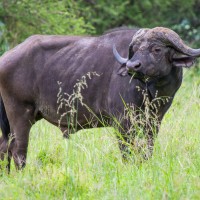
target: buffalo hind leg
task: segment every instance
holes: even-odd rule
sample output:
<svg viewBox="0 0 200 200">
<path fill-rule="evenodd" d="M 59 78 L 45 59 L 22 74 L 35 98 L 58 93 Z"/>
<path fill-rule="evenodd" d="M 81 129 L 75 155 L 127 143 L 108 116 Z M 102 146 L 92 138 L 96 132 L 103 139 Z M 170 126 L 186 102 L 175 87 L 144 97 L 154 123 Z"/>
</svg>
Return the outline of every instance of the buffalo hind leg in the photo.
<svg viewBox="0 0 200 200">
<path fill-rule="evenodd" d="M 27 152 L 28 146 L 29 136 L 29 132 L 31 127 L 31 123 L 26 121 L 21 121 L 21 123 L 17 123 L 13 129 L 12 138 L 9 148 L 9 153 L 11 158 L 11 156 L 13 157 L 16 168 L 17 169 L 21 169 L 25 167 L 26 163 Z"/>
<path fill-rule="evenodd" d="M 0 160 L 3 161 L 6 159 L 4 158 L 8 156 L 7 153 L 7 148 L 8 150 L 7 145 L 8 144 L 7 140 L 4 139 L 3 136 L 0 138 Z M 10 164 L 9 163 L 9 159 L 7 164 L 8 172 L 9 170 Z M 1 169 L 1 165 L 0 167 Z"/>
<path fill-rule="evenodd" d="M 0 139 L 0 159 L 1 161 L 5 161 L 5 159 L 7 159 L 6 168 L 9 174 L 10 170 L 10 167 L 12 155 L 11 154 L 9 151 L 9 147 L 11 142 L 10 143 L 10 139 L 8 140 L 7 140 L 2 137 Z M 1 167 L 0 165 L 0 169 L 2 169 Z"/>
<path fill-rule="evenodd" d="M 11 106 L 7 107 L 7 115 L 9 120 L 11 133 L 10 134 L 9 145 L 8 150 L 9 158 L 13 157 L 16 168 L 16 169 L 20 169 L 24 168 L 26 164 L 26 160 L 28 144 L 29 136 L 29 132 L 33 123 L 34 123 L 34 107 L 29 105 L 30 106 L 25 106 L 20 104 L 14 101 L 12 105 L 18 105 L 13 108 Z"/>
<path fill-rule="evenodd" d="M 6 145 L 7 147 L 6 143 L 8 142 L 4 141 L 3 135 L 0 139 L 0 159 L 3 160 L 4 160 L 4 157 L 7 151 Z"/>
</svg>

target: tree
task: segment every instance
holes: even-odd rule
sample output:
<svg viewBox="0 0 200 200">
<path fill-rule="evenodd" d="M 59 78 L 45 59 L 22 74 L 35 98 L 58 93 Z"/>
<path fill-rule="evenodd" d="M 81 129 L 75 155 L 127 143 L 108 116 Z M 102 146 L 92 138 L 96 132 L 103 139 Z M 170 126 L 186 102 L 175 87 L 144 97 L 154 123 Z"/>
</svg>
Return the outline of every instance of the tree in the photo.
<svg viewBox="0 0 200 200">
<path fill-rule="evenodd" d="M 200 40 L 200 20 L 199 22 L 200 14 L 200 0 L 167 0 L 169 1 L 163 0 L 110 0 L 86 0 L 88 1 L 79 0 L 79 4 L 81 3 L 84 5 L 80 7 L 82 14 L 82 16 L 93 25 L 96 29 L 97 34 L 100 34 L 106 30 L 115 27 L 125 26 L 132 27 L 142 27 L 151 28 L 157 26 L 162 26 L 166 27 L 171 28 L 180 34 L 182 38 L 187 40 L 190 42 L 194 42 L 198 44 Z M 84 11 L 87 10 L 87 12 Z"/>
<path fill-rule="evenodd" d="M 86 23 L 83 17 L 79 16 L 78 4 L 72 0 L 63 1 L 45 0 L 2 0 L 0 3 L 0 20 L 5 24 L 6 28 L 6 35 L 11 46 L 13 46 L 22 41 L 29 36 L 35 34 L 84 34 L 93 33 L 94 29 L 90 23 Z"/>
</svg>

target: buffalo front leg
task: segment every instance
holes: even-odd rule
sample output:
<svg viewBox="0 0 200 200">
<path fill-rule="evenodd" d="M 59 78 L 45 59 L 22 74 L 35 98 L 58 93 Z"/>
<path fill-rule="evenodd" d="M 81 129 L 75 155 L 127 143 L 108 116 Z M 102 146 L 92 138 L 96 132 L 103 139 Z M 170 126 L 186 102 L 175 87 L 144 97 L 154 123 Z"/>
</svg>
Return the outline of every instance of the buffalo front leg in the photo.
<svg viewBox="0 0 200 200">
<path fill-rule="evenodd" d="M 147 145 L 148 151 L 145 153 L 144 158 L 147 159 L 151 158 L 153 154 L 154 146 L 155 139 L 158 133 L 158 127 L 157 129 L 152 131 L 148 132 L 147 137 Z"/>
<path fill-rule="evenodd" d="M 134 138 L 130 141 L 129 139 L 118 139 L 118 142 L 119 148 L 121 152 L 123 160 L 126 161 L 130 159 L 143 160 L 143 159 L 147 160 L 148 159 L 152 156 L 154 143 L 154 139 L 153 137 L 148 135 L 147 138 L 140 139 L 136 138 Z"/>
<path fill-rule="evenodd" d="M 120 149 L 123 161 L 126 161 L 128 157 L 130 154 L 130 150 L 127 144 L 124 140 L 118 139 L 118 141 L 119 149 Z"/>
<path fill-rule="evenodd" d="M 152 156 L 154 147 L 154 143 L 155 139 L 157 136 L 159 129 L 160 125 L 160 121 L 156 120 L 151 120 L 153 121 L 150 121 L 149 125 L 146 126 L 146 134 L 147 146 L 148 150 L 145 154 L 144 157 L 145 159 L 149 159 Z"/>
<path fill-rule="evenodd" d="M 63 136 L 64 138 L 69 139 L 70 137 L 68 129 L 65 127 L 60 127 L 61 132 L 62 130 Z"/>
<path fill-rule="evenodd" d="M 158 126 L 156 127 L 150 126 L 152 127 L 143 129 L 143 134 L 141 135 L 137 134 L 136 131 L 133 131 L 133 133 L 125 134 L 121 134 L 120 137 L 118 135 L 118 143 L 123 159 L 123 160 L 127 160 L 127 158 L 135 157 L 134 159 L 138 159 L 143 160 L 143 159 L 147 160 L 148 159 L 152 156 L 153 152 L 155 136 L 156 138 L 158 130 Z M 137 156 L 137 158 L 136 158 L 136 154 Z"/>
</svg>

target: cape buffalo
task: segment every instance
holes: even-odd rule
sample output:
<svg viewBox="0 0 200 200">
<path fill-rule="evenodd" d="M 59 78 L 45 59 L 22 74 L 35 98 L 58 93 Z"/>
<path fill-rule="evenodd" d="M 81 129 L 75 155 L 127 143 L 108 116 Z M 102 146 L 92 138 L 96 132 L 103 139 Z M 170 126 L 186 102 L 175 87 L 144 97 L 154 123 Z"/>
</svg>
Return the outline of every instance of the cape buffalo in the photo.
<svg viewBox="0 0 200 200">
<path fill-rule="evenodd" d="M 2 136 L 0 139 L 0 157 L 3 160 L 8 152 L 8 170 L 10 167 L 10 161 L 13 156 L 17 170 L 25 166 L 30 127 L 37 121 L 43 118 L 55 125 L 60 127 L 67 138 L 72 126 L 67 119 L 75 117 L 70 115 L 70 103 L 63 105 L 64 99 L 73 98 L 75 85 L 87 74 L 88 78 L 85 88 L 81 93 L 81 100 L 77 99 L 77 103 L 76 130 L 90 126 L 89 119 L 96 120 L 98 127 L 102 126 L 101 119 L 104 119 L 111 124 L 113 120 L 117 118 L 120 122 L 119 126 L 123 136 L 119 140 L 119 146 L 123 153 L 126 149 L 123 140 L 131 143 L 128 138 L 131 134 L 129 130 L 131 122 L 128 118 L 120 120 L 124 113 L 126 105 L 132 105 L 142 111 L 145 110 L 144 100 L 145 96 L 142 91 L 146 91 L 150 104 L 155 98 L 168 97 L 166 103 L 161 101 L 150 108 L 151 113 L 155 113 L 157 118 L 156 131 L 158 131 L 159 125 L 165 113 L 170 106 L 176 92 L 180 86 L 182 81 L 182 67 L 189 67 L 193 65 L 195 58 L 200 56 L 200 49 L 193 49 L 185 45 L 178 35 L 173 31 L 169 29 L 160 27 L 149 29 L 132 29 L 116 30 L 97 37 L 63 36 L 57 36 L 35 35 L 30 37 L 22 43 L 5 53 L 0 59 L 0 123 L 2 131 Z M 148 139 L 148 145 L 151 150 L 153 146 L 153 131 L 146 127 L 146 135 Z M 89 72 L 98 74 L 91 77 Z M 80 84 L 77 88 L 82 88 Z M 61 115 L 64 116 L 60 121 Z"/>
</svg>

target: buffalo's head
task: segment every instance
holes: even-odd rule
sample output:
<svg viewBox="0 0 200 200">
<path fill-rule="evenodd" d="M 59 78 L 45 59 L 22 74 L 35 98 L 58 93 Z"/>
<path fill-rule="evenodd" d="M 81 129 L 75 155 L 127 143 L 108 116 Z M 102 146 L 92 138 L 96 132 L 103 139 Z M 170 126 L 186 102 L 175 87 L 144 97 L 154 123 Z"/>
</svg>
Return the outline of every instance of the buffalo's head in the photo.
<svg viewBox="0 0 200 200">
<path fill-rule="evenodd" d="M 171 30 L 166 28 L 161 27 L 157 27 L 152 29 L 141 29 L 137 31 L 132 40 L 129 47 L 129 51 L 128 58 L 121 57 L 114 46 L 113 49 L 114 56 L 121 65 L 121 70 L 120 68 L 119 74 L 124 75 L 131 71 L 136 72 L 142 73 L 144 75 L 151 77 L 160 77 L 168 75 L 173 67 L 189 67 L 193 65 L 195 58 L 200 56 L 200 49 L 193 49 L 184 44 L 178 34 Z"/>
</svg>

